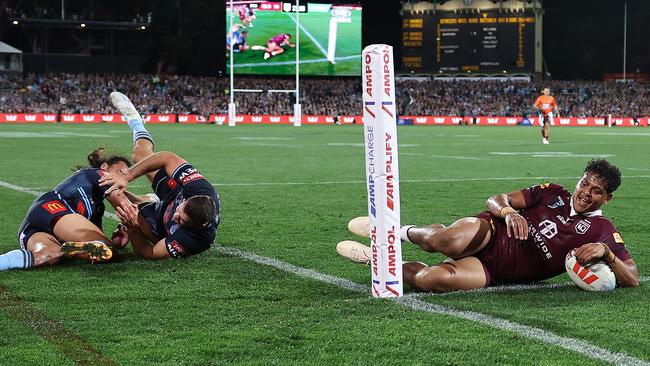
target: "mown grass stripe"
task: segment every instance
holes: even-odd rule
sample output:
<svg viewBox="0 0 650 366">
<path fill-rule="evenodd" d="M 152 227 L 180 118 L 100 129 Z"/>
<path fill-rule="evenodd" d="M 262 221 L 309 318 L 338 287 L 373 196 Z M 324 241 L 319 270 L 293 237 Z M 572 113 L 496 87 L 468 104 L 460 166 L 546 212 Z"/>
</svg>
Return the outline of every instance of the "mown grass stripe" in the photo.
<svg viewBox="0 0 650 366">
<path fill-rule="evenodd" d="M 627 355 L 623 353 L 615 352 L 594 345 L 582 340 L 560 336 L 552 332 L 518 323 L 481 313 L 456 309 L 426 302 L 409 296 L 390 300 L 417 311 L 422 311 L 461 318 L 499 329 L 516 333 L 522 336 L 578 353 L 590 358 L 618 365 L 645 366 L 650 366 L 650 362 Z M 369 293 L 369 286 L 363 286 L 347 279 L 321 273 L 314 270 L 300 267 L 272 258 L 261 256 L 254 253 L 234 248 L 221 246 L 216 248 L 221 253 L 239 257 L 260 264 L 276 268 L 283 271 L 294 274 L 300 277 L 313 279 L 356 292 L 363 293 Z M 28 193 L 38 194 L 38 192 L 6 182 L 0 181 L 0 185 L 9 188 Z M 114 219 L 118 219 L 114 214 L 106 213 L 105 216 Z"/>
<path fill-rule="evenodd" d="M 527 338 L 560 347 L 583 355 L 591 358 L 618 365 L 650 366 L 650 362 L 593 345 L 584 341 L 567 337 L 563 337 L 549 331 L 517 323 L 504 319 L 476 312 L 455 309 L 422 301 L 412 297 L 405 297 L 391 300 L 417 311 L 422 311 L 461 318 L 499 329 L 516 333 Z M 270 266 L 289 273 L 327 283 L 356 292 L 369 294 L 369 286 L 363 286 L 352 281 L 290 264 L 276 259 L 260 256 L 254 253 L 227 247 L 218 247 L 217 250 L 222 253 L 246 259 L 259 264 Z"/>
<path fill-rule="evenodd" d="M 108 366 L 117 364 L 114 360 L 103 354 L 94 348 L 83 339 L 74 333 L 67 330 L 64 326 L 49 318 L 16 295 L 6 287 L 0 284 L 0 308 L 9 315 L 31 329 L 41 337 L 57 347 L 64 355 L 72 360 L 78 365 L 84 366 L 89 365 Z"/>
</svg>

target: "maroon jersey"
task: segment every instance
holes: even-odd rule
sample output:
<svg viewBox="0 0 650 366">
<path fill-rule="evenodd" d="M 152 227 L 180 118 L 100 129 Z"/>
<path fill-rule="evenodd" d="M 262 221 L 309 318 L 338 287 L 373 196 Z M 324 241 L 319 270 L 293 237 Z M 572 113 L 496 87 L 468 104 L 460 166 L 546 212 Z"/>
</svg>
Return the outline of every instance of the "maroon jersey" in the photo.
<svg viewBox="0 0 650 366">
<path fill-rule="evenodd" d="M 279 46 L 281 46 L 287 39 L 287 38 L 286 34 L 279 34 L 270 39 L 269 42 L 270 43 L 272 42 Z"/>
<path fill-rule="evenodd" d="M 620 235 L 614 225 L 602 215 L 601 210 L 580 214 L 574 212 L 570 193 L 558 184 L 542 184 L 522 190 L 527 207 L 519 213 L 528 221 L 529 234 L 527 240 L 518 240 L 514 238 L 508 238 L 505 221 L 486 212 L 477 216 L 491 221 L 495 228 L 492 239 L 486 247 L 475 255 L 484 265 L 488 279 L 488 285 L 512 283 L 527 283 L 550 278 L 565 272 L 564 263 L 566 255 L 573 249 L 588 243 L 602 242 L 607 244 L 612 251 L 619 259 L 624 261 L 631 258 Z"/>
</svg>

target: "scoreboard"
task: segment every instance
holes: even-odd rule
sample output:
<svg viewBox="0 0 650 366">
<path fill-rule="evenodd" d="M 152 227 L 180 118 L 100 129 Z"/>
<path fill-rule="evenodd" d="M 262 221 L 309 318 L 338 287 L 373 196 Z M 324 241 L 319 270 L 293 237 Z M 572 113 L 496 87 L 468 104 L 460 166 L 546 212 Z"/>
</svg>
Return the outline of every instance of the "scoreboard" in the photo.
<svg viewBox="0 0 650 366">
<path fill-rule="evenodd" d="M 511 72 L 532 72 L 534 68 L 535 18 L 532 12 L 523 12 L 506 14 L 498 11 L 483 11 L 479 13 L 459 14 L 440 12 L 432 15 L 404 14 L 402 30 L 402 69 L 425 72 L 500 72 L 504 70 Z"/>
</svg>

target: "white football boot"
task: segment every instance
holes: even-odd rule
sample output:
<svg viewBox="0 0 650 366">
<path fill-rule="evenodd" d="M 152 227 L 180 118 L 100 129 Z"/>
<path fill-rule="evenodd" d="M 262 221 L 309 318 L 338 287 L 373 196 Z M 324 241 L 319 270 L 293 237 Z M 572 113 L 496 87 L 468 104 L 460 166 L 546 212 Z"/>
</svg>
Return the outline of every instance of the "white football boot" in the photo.
<svg viewBox="0 0 650 366">
<path fill-rule="evenodd" d="M 348 226 L 349 231 L 354 234 L 364 237 L 369 237 L 370 235 L 369 220 L 369 216 L 363 216 L 361 217 L 357 217 L 349 221 Z"/>
<path fill-rule="evenodd" d="M 367 264 L 370 264 L 371 256 L 371 248 L 358 242 L 349 240 L 345 240 L 338 243 L 336 247 L 337 252 L 341 255 L 355 262 Z"/>
<path fill-rule="evenodd" d="M 125 117 L 127 121 L 137 119 L 142 121 L 142 117 L 128 97 L 124 94 L 120 92 L 115 91 L 110 93 L 110 98 L 111 102 L 116 109 Z"/>
</svg>

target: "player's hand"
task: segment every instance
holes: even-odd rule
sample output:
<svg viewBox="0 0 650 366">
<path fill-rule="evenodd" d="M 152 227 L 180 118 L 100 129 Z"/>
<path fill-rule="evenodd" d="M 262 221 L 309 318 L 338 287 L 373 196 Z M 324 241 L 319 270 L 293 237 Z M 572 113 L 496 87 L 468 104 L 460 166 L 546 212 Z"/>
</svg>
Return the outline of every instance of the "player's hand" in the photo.
<svg viewBox="0 0 650 366">
<path fill-rule="evenodd" d="M 130 202 L 124 202 L 116 208 L 116 214 L 120 220 L 126 227 L 130 229 L 138 226 L 138 215 L 139 213 L 138 206 Z"/>
<path fill-rule="evenodd" d="M 509 238 L 512 237 L 519 240 L 526 240 L 528 236 L 528 223 L 526 219 L 517 212 L 512 212 L 505 215 L 505 220 L 507 227 L 507 234 Z"/>
<path fill-rule="evenodd" d="M 112 234 L 111 239 L 111 243 L 113 248 L 117 248 L 119 249 L 123 248 L 128 244 L 129 240 L 128 234 L 128 230 L 126 226 L 122 224 L 118 224 L 118 225 Z"/>
<path fill-rule="evenodd" d="M 99 185 L 102 186 L 110 185 L 110 188 L 105 192 L 106 196 L 112 192 L 122 193 L 125 191 L 129 181 L 126 172 L 120 172 L 118 173 L 109 173 L 103 176 L 99 180 Z"/>
<path fill-rule="evenodd" d="M 605 246 L 601 243 L 588 243 L 581 246 L 575 251 L 575 255 L 578 262 L 582 265 L 586 265 L 597 261 L 601 259 L 606 253 Z"/>
</svg>

